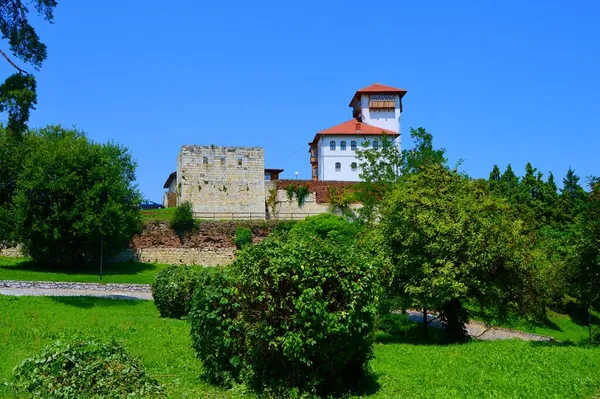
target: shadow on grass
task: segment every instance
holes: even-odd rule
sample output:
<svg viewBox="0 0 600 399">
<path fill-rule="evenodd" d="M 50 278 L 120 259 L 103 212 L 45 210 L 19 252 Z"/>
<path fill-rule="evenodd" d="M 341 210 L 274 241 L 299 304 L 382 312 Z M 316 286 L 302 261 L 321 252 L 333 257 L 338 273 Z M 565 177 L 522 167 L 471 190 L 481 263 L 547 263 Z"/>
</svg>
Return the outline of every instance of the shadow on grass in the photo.
<svg viewBox="0 0 600 399">
<path fill-rule="evenodd" d="M 137 306 L 144 302 L 144 301 L 129 297 L 115 298 L 110 297 L 116 297 L 107 295 L 107 297 L 83 297 L 85 296 L 77 297 L 72 296 L 58 297 L 59 296 L 50 297 L 52 301 L 61 304 L 86 309 L 97 307 L 105 308 L 112 307 L 128 307 Z"/>
<path fill-rule="evenodd" d="M 450 344 L 446 336 L 445 331 L 441 329 L 429 328 L 428 333 L 429 337 L 425 339 L 423 325 L 415 325 L 399 334 L 390 334 L 382 331 L 378 331 L 375 338 L 377 343 L 386 344 L 402 344 L 425 345 L 445 345 Z"/>
<path fill-rule="evenodd" d="M 68 267 L 55 265 L 41 264 L 36 263 L 29 260 L 25 260 L 15 265 L 0 265 L 0 269 L 11 271 L 26 271 L 31 272 L 54 273 L 79 274 L 91 274 L 89 275 L 99 274 L 99 266 L 86 266 L 76 267 L 72 266 Z M 135 275 L 150 271 L 157 269 L 157 266 L 153 264 L 133 262 L 128 262 L 124 263 L 112 263 L 103 265 L 103 275 L 107 276 L 112 275 Z"/>
</svg>

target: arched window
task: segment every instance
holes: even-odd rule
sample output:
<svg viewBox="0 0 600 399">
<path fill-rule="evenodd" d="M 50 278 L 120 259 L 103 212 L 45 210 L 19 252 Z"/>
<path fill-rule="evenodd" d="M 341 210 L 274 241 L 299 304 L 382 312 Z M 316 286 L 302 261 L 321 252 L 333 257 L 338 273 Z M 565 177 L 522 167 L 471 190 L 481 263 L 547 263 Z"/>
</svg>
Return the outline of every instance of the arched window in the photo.
<svg viewBox="0 0 600 399">
<path fill-rule="evenodd" d="M 331 151 L 335 151 L 336 149 L 336 145 L 335 141 L 331 140 L 333 141 L 330 141 L 330 149 Z"/>
<path fill-rule="evenodd" d="M 345 151 L 346 149 L 346 143 L 345 141 L 341 141 L 340 144 L 340 150 Z"/>
<path fill-rule="evenodd" d="M 340 172 L 341 170 L 341 164 L 340 162 L 336 162 L 335 165 L 335 170 L 336 172 Z"/>
<path fill-rule="evenodd" d="M 357 164 L 356 162 L 352 162 L 351 165 L 351 169 L 352 171 L 356 171 L 357 169 Z"/>
<path fill-rule="evenodd" d="M 378 149 L 379 147 L 379 142 L 376 140 L 374 140 L 372 145 L 373 147 L 373 149 Z"/>
<path fill-rule="evenodd" d="M 353 151 L 357 149 L 357 145 L 356 141 L 351 141 L 351 150 L 353 150 Z"/>
</svg>

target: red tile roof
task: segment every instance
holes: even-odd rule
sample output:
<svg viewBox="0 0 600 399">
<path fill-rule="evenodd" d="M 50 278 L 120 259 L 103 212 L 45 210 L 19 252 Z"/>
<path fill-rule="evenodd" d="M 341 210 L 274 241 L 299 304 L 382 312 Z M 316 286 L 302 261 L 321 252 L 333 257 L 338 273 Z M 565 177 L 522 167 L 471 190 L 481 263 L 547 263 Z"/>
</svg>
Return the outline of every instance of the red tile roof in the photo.
<svg viewBox="0 0 600 399">
<path fill-rule="evenodd" d="M 407 90 L 399 88 L 396 88 L 376 83 L 364 88 L 357 91 L 351 101 L 349 106 L 352 107 L 353 102 L 358 98 L 360 94 L 381 93 L 398 93 L 401 99 L 407 92 Z"/>
<path fill-rule="evenodd" d="M 335 126 L 318 132 L 315 136 L 312 143 L 316 143 L 321 135 L 354 135 L 359 136 L 376 135 L 380 135 L 384 133 L 394 138 L 399 136 L 399 133 L 389 130 L 374 126 L 361 122 L 355 118 Z"/>
</svg>

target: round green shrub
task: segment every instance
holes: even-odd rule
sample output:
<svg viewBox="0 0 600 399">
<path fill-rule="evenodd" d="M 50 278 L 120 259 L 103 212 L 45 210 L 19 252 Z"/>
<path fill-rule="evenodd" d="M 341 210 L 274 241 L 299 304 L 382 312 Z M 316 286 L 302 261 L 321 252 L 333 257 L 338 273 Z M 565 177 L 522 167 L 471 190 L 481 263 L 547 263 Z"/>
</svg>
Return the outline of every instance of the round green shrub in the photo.
<svg viewBox="0 0 600 399">
<path fill-rule="evenodd" d="M 250 228 L 246 227 L 237 227 L 236 229 L 234 242 L 235 241 L 236 248 L 240 249 L 252 243 L 252 232 Z"/>
<path fill-rule="evenodd" d="M 193 207 L 190 201 L 185 201 L 178 206 L 175 211 L 171 220 L 171 226 L 174 230 L 183 232 L 193 230 L 195 226 L 195 220 L 193 216 Z"/>
<path fill-rule="evenodd" d="M 181 266 L 169 266 L 158 273 L 151 285 L 151 289 L 155 304 L 161 316 L 162 317 L 175 318 L 177 319 L 187 315 L 190 311 L 192 298 L 197 287 L 200 283 L 201 275 L 203 268 L 199 267 Z"/>
<path fill-rule="evenodd" d="M 13 372 L 16 388 L 23 392 L 28 392 L 32 397 L 49 398 L 98 398 L 121 398 L 136 397 L 153 398 L 164 397 L 163 391 L 157 381 L 149 377 L 139 363 L 128 355 L 122 345 L 115 341 L 104 343 L 95 340 L 77 339 L 72 339 L 65 341 L 56 341 L 37 356 L 23 361 Z"/>
<path fill-rule="evenodd" d="M 378 269 L 373 258 L 362 254 L 356 247 L 322 239 L 315 235 L 269 237 L 258 244 L 244 248 L 227 272 L 216 277 L 195 294 L 193 311 L 190 316 L 194 346 L 210 378 L 219 381 L 234 381 L 243 383 L 259 391 L 268 392 L 280 397 L 295 393 L 325 394 L 342 389 L 360 380 L 372 355 L 373 331 L 377 310 L 377 300 L 380 289 L 378 281 Z"/>
</svg>

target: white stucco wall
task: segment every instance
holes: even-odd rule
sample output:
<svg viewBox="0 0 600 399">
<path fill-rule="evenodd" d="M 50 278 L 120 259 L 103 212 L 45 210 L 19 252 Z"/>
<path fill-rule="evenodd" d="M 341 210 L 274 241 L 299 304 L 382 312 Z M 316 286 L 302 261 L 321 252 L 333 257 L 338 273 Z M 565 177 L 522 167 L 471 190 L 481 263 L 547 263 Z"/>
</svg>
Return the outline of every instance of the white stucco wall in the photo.
<svg viewBox="0 0 600 399">
<path fill-rule="evenodd" d="M 400 99 L 399 95 L 394 95 L 395 103 L 395 107 L 394 111 L 371 111 L 369 108 L 369 95 L 364 93 L 361 97 L 362 119 L 363 122 L 368 124 L 390 130 L 396 132 L 401 133 L 400 126 L 401 113 L 400 110 Z"/>
<path fill-rule="evenodd" d="M 355 171 L 350 168 L 353 162 L 360 164 L 356 156 L 356 152 L 351 149 L 351 141 L 357 141 L 357 148 L 362 149 L 365 141 L 369 141 L 371 147 L 374 140 L 378 140 L 381 146 L 381 141 L 380 136 L 335 135 L 327 135 L 320 138 L 318 145 L 318 172 L 319 180 L 342 181 L 359 181 L 360 168 L 358 166 Z M 336 148 L 333 152 L 330 148 L 330 141 L 336 141 Z M 341 150 L 340 141 L 346 141 L 346 150 Z M 335 165 L 338 161 L 341 165 L 341 170 L 336 172 Z"/>
</svg>

